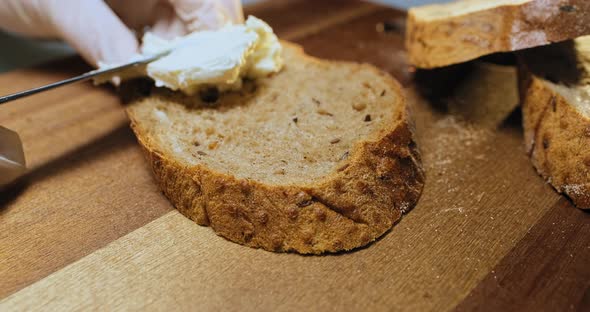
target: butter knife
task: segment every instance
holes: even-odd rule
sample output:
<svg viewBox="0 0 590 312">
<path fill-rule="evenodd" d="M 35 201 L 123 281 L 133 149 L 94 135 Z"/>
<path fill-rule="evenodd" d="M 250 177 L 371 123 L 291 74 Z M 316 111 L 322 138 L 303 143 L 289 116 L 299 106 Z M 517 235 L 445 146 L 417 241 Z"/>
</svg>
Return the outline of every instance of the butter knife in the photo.
<svg viewBox="0 0 590 312">
<path fill-rule="evenodd" d="M 52 89 L 77 82 L 85 81 L 103 75 L 111 74 L 130 68 L 143 65 L 154 61 L 170 53 L 168 51 L 138 60 L 118 66 L 101 69 L 93 70 L 75 77 L 70 78 L 49 84 L 31 89 L 3 96 L 0 96 L 0 104 L 1 104 L 18 99 L 35 94 Z"/>
</svg>

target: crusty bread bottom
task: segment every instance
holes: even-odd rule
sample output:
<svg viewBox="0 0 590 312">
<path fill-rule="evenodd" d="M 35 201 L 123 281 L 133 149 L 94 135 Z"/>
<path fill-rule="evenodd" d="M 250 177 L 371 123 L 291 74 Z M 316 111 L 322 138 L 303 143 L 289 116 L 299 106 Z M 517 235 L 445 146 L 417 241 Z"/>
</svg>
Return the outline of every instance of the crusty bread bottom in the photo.
<svg viewBox="0 0 590 312">
<path fill-rule="evenodd" d="M 220 95 L 219 99 L 205 99 L 216 103 L 207 103 L 197 97 L 190 98 L 164 90 L 152 88 L 149 96 L 136 96 L 131 99 L 127 110 L 133 130 L 144 150 L 160 188 L 179 211 L 199 224 L 211 226 L 216 233 L 234 242 L 273 251 L 290 251 L 315 254 L 353 249 L 368 244 L 388 231 L 401 216 L 415 205 L 422 191 L 424 177 L 402 89 L 393 79 L 370 65 L 322 61 L 307 56 L 292 44 L 284 43 L 286 66 L 278 75 L 257 81 L 254 88 L 246 87 L 240 92 Z M 201 129 L 209 117 L 219 123 Z M 241 136 L 237 130 L 249 129 Z M 279 168 L 282 159 L 288 164 Z M 190 144 L 191 140 L 198 139 L 199 143 Z M 229 118 L 233 121 L 224 127 Z M 246 120 L 235 121 L 240 116 Z M 270 121 L 263 116 L 273 116 Z"/>
</svg>

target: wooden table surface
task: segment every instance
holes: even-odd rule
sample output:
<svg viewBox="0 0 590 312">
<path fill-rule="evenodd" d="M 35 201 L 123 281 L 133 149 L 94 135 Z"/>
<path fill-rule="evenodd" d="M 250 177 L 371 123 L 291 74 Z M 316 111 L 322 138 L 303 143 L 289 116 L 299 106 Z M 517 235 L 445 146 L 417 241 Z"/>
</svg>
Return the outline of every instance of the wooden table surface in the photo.
<svg viewBox="0 0 590 312">
<path fill-rule="evenodd" d="M 210 228 L 198 226 L 176 212 L 156 188 L 115 92 L 83 83 L 0 106 L 0 124 L 19 132 L 24 142 L 30 171 L 22 183 L 0 193 L 0 299 L 0 310 L 202 310 L 330 310 L 334 311 L 365 310 L 500 310 L 557 311 L 590 309 L 590 215 L 573 207 L 568 200 L 558 195 L 536 174 L 525 154 L 518 118 L 513 118 L 495 130 L 479 128 L 441 111 L 420 96 L 407 65 L 400 26 L 387 33 L 376 31 L 376 25 L 384 21 L 403 26 L 404 13 L 356 1 L 288 0 L 250 7 L 248 11 L 268 21 L 282 38 L 301 43 L 309 54 L 325 58 L 373 63 L 403 82 L 417 122 L 417 134 L 427 174 L 427 182 L 419 204 L 381 239 L 364 249 L 336 255 L 306 256 L 273 253 L 240 246 L 215 235 Z M 44 66 L 0 75 L 0 95 L 75 75 L 88 69 L 76 58 Z"/>
</svg>

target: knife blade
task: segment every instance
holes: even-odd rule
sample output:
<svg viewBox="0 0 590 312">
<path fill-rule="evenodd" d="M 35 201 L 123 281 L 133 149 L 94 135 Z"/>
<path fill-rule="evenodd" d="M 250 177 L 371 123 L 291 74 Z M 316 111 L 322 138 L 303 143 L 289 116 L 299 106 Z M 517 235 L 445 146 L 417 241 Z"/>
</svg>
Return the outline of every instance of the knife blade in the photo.
<svg viewBox="0 0 590 312">
<path fill-rule="evenodd" d="M 170 51 L 166 51 L 161 53 L 138 60 L 123 64 L 123 65 L 90 71 L 75 77 L 70 78 L 38 87 L 3 96 L 0 96 L 0 104 L 2 104 L 28 96 L 52 89 L 62 86 L 78 82 L 86 81 L 103 75 L 112 74 L 129 68 L 143 65 L 154 61 L 170 53 Z"/>
</svg>

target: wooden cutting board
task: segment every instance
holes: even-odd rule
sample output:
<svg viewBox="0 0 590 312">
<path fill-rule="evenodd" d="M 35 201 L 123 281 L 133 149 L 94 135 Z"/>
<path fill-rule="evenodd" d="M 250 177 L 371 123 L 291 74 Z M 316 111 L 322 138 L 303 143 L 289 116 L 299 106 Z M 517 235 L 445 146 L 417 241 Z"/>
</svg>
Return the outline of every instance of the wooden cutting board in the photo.
<svg viewBox="0 0 590 312">
<path fill-rule="evenodd" d="M 0 124 L 19 132 L 24 142 L 30 171 L 22 183 L 0 194 L 0 299 L 0 310 L 234 310 L 500 310 L 590 310 L 590 215 L 573 207 L 568 200 L 559 196 L 536 174 L 525 155 L 518 118 L 513 118 L 494 131 L 463 123 L 457 116 L 442 112 L 418 94 L 403 48 L 403 12 L 354 1 L 276 1 L 248 8 L 249 12 L 268 21 L 282 38 L 301 43 L 309 54 L 325 58 L 373 63 L 403 82 L 413 108 L 420 146 L 427 171 L 427 183 L 419 204 L 381 239 L 364 249 L 336 255 L 306 256 L 273 253 L 240 246 L 215 235 L 210 228 L 198 226 L 176 212 L 156 188 L 114 90 L 81 84 L 0 106 Z M 88 69 L 78 58 L 0 75 L 0 95 L 72 76 Z M 376 31 L 382 22 L 387 22 L 389 32 Z"/>
</svg>

